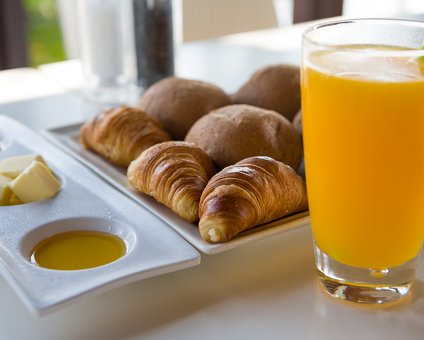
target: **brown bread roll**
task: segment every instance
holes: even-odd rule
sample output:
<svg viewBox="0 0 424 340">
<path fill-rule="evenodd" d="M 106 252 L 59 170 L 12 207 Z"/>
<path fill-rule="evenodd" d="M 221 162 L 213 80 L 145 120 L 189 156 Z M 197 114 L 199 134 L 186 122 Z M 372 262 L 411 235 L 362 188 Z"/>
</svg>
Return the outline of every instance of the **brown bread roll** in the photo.
<svg viewBox="0 0 424 340">
<path fill-rule="evenodd" d="M 127 167 L 131 161 L 135 159 L 141 152 L 153 145 L 165 141 L 170 140 L 170 136 L 166 131 L 162 129 L 158 122 L 146 113 L 139 109 L 125 106 L 116 108 L 105 111 L 84 124 L 80 130 L 80 142 L 83 146 L 96 152 L 114 164 L 120 166 Z"/>
<path fill-rule="evenodd" d="M 229 96 L 222 90 L 216 86 L 205 82 L 174 77 L 168 77 L 152 85 L 142 96 L 138 105 L 143 110 L 147 112 L 159 121 L 159 122 L 170 134 L 174 140 L 183 140 L 190 127 L 201 117 L 214 109 L 227 105 L 231 103 Z"/>
<path fill-rule="evenodd" d="M 188 133 L 185 140 L 196 144 L 208 154 L 220 169 L 236 163 L 243 159 L 254 156 L 269 156 L 290 166 L 296 170 L 301 160 L 301 139 L 289 121 L 276 112 L 247 105 L 230 105 L 213 111 L 200 119 L 195 123 Z"/>
<path fill-rule="evenodd" d="M 253 74 L 251 78 L 234 94 L 232 98 L 234 103 L 239 104 L 247 104 L 256 106 L 275 111 L 281 114 L 291 121 L 300 108 L 300 71 L 299 67 L 291 65 L 272 65 L 259 70 Z"/>
</svg>

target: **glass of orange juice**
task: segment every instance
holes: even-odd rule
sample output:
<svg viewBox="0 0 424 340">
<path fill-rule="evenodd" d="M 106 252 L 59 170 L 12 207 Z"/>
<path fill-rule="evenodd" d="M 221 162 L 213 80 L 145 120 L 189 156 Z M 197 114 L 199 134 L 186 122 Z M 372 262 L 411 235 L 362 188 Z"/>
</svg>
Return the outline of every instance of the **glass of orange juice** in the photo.
<svg viewBox="0 0 424 340">
<path fill-rule="evenodd" d="M 407 295 L 415 277 L 416 260 L 424 240 L 424 48 L 424 23 L 384 19 L 360 19 L 324 23 L 310 28 L 303 34 L 302 63 L 302 109 L 306 178 L 315 251 L 316 266 L 321 283 L 330 294 L 344 300 L 372 304 L 392 302 Z"/>
</svg>

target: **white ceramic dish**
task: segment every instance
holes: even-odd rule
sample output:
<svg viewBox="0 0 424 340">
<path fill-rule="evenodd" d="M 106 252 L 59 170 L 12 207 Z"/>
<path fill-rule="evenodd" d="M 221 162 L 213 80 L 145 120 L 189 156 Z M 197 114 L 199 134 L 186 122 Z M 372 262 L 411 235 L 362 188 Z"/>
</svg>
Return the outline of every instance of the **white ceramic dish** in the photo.
<svg viewBox="0 0 424 340">
<path fill-rule="evenodd" d="M 135 191 L 128 183 L 124 169 L 116 167 L 112 165 L 96 154 L 83 148 L 79 142 L 79 134 L 80 124 L 76 124 L 43 131 L 43 134 L 52 142 L 93 170 L 112 185 L 152 212 L 166 222 L 189 242 L 202 252 L 209 254 L 219 253 L 245 244 L 309 224 L 309 216 L 308 212 L 297 214 L 245 231 L 229 242 L 217 244 L 211 244 L 206 242 L 202 239 L 198 230 L 197 225 L 191 224 L 175 214 L 168 208 L 157 202 L 151 197 Z"/>
<path fill-rule="evenodd" d="M 134 281 L 193 266 L 200 263 L 200 254 L 159 218 L 109 185 L 91 171 L 71 157 L 49 143 L 45 139 L 9 118 L 0 115 L 0 160 L 17 154 L 40 153 L 62 182 L 62 189 L 55 197 L 39 202 L 21 205 L 0 207 L 0 271 L 28 307 L 37 314 L 45 314 L 85 296 L 99 292 Z M 112 233 L 122 238 L 127 245 L 127 253 L 121 258 L 109 264 L 91 269 L 70 271 L 45 269 L 30 263 L 30 253 L 35 244 L 47 237 L 60 232 L 82 229 L 97 230 Z"/>
</svg>

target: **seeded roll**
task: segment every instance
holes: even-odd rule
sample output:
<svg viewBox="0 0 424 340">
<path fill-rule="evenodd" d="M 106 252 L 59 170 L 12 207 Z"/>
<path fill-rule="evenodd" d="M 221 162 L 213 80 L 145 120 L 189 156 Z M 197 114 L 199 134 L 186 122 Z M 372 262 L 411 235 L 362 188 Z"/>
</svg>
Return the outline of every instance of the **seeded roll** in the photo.
<svg viewBox="0 0 424 340">
<path fill-rule="evenodd" d="M 220 169 L 232 165 L 245 158 L 256 156 L 269 156 L 290 166 L 295 170 L 299 166 L 302 154 L 301 142 L 300 137 L 288 120 L 276 112 L 248 105 L 230 105 L 213 111 L 197 121 L 186 136 L 185 140 L 196 144 L 206 152 Z"/>
<path fill-rule="evenodd" d="M 183 140 L 191 126 L 200 118 L 212 110 L 230 104 L 231 100 L 227 94 L 220 88 L 212 84 L 206 82 L 174 77 L 168 77 L 152 85 L 142 96 L 139 102 L 138 107 L 152 115 L 170 134 L 173 140 Z"/>
</svg>

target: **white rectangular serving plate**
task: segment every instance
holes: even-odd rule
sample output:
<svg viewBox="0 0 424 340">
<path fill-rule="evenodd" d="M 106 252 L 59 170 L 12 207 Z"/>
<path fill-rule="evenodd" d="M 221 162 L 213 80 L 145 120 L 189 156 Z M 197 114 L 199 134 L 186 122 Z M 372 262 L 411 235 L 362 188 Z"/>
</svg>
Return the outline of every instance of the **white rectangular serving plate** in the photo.
<svg viewBox="0 0 424 340">
<path fill-rule="evenodd" d="M 97 293 L 138 280 L 194 266 L 200 264 L 200 254 L 188 243 L 162 220 L 111 186 L 79 162 L 37 134 L 11 119 L 0 115 L 0 160 L 12 156 L 33 153 L 40 154 L 62 183 L 62 188 L 56 196 L 39 202 L 12 206 L 0 206 L 0 272 L 32 312 L 39 315 L 46 314 L 88 295 Z M 97 230 L 114 234 L 122 238 L 128 248 L 126 254 L 114 262 L 94 268 L 82 270 L 52 270 L 39 267 L 30 261 L 31 250 L 41 240 L 58 233 L 82 229 Z"/>
<path fill-rule="evenodd" d="M 189 242 L 199 250 L 207 254 L 214 254 L 223 252 L 248 243 L 268 237 L 293 229 L 309 225 L 309 212 L 304 212 L 286 217 L 246 231 L 241 233 L 231 240 L 225 243 L 213 244 L 207 242 L 202 239 L 198 230 L 198 226 L 190 223 L 173 213 L 170 209 L 154 200 L 153 198 L 138 192 L 129 185 L 124 169 L 114 166 L 98 155 L 82 147 L 79 141 L 79 131 L 82 124 L 75 124 L 42 131 L 42 132 L 50 141 L 94 171 L 117 189 L 127 195 L 159 217 L 168 224 Z"/>
</svg>

